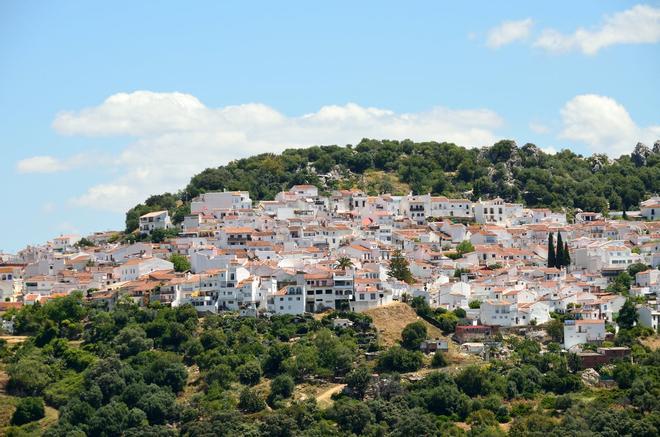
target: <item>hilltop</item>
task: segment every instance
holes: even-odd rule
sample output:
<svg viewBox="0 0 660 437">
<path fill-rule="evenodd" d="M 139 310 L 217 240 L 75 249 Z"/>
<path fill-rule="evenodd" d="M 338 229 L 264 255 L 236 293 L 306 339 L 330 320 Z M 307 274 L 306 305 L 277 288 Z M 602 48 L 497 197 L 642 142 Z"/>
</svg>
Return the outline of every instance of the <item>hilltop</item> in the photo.
<svg viewBox="0 0 660 437">
<path fill-rule="evenodd" d="M 178 192 L 154 195 L 129 210 L 126 215 L 126 231 L 131 232 L 137 228 L 139 215 L 166 208 L 177 224 L 190 212 L 190 201 L 201 193 L 213 191 L 249 191 L 253 200 L 271 200 L 278 192 L 297 184 L 313 184 L 325 193 L 338 189 L 359 188 L 370 195 L 389 193 L 396 195 L 412 192 L 475 199 L 498 196 L 509 202 L 523 202 L 530 207 L 548 207 L 554 209 L 579 209 L 600 212 L 611 210 L 630 210 L 651 194 L 660 192 L 660 140 L 651 148 L 639 143 L 631 154 L 610 160 L 606 155 L 581 156 L 566 149 L 554 154 L 545 153 L 536 145 L 528 143 L 520 147 L 512 140 L 502 140 L 490 147 L 468 148 L 449 143 L 362 139 L 357 145 L 338 146 L 334 145 L 285 150 L 282 154 L 262 154 L 230 162 L 226 165 L 207 169 L 192 177 L 188 185 Z"/>
</svg>

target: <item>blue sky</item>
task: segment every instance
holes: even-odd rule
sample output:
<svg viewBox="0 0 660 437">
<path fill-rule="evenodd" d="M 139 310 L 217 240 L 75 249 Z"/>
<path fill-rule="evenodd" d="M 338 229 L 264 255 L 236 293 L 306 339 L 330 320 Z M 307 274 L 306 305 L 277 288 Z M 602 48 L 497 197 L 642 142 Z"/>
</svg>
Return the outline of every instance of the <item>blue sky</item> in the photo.
<svg viewBox="0 0 660 437">
<path fill-rule="evenodd" d="M 0 167 L 5 209 L 1 216 L 0 250 L 15 251 L 25 245 L 43 242 L 62 233 L 123 228 L 123 211 L 147 195 L 181 188 L 196 171 L 254 153 L 312 144 L 355 143 L 362 137 L 450 140 L 467 146 L 484 146 L 502 137 L 534 143 L 550 151 L 568 148 L 579 153 L 627 154 L 638 140 L 651 143 L 660 137 L 660 86 L 656 77 L 660 68 L 660 2 L 597 1 L 503 2 L 482 1 L 450 2 L 280 2 L 110 2 L 106 4 L 72 1 L 5 1 L 0 3 L 0 142 L 4 154 Z"/>
</svg>

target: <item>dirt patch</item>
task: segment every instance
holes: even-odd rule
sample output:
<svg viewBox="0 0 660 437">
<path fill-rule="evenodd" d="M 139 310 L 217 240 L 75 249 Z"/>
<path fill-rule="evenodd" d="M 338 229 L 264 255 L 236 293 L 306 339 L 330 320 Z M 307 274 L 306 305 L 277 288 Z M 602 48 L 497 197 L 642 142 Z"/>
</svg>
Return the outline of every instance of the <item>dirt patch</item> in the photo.
<svg viewBox="0 0 660 437">
<path fill-rule="evenodd" d="M 332 400 L 331 398 L 333 394 L 339 393 L 343 390 L 346 385 L 344 384 L 340 384 L 333 387 L 329 388 L 316 396 L 316 400 L 320 407 L 324 408 L 332 404 Z"/>
<path fill-rule="evenodd" d="M 372 317 L 374 325 L 378 331 L 380 340 L 383 345 L 389 347 L 398 343 L 401 339 L 401 333 L 406 325 L 417 321 L 421 321 L 426 325 L 429 338 L 445 338 L 439 329 L 418 317 L 413 308 L 406 304 L 398 302 L 365 311 L 364 313 Z"/>
<path fill-rule="evenodd" d="M 0 369 L 0 395 L 4 395 L 6 394 L 6 390 L 9 379 L 9 376 L 4 369 Z"/>
<path fill-rule="evenodd" d="M 26 336 L 22 336 L 4 335 L 0 335 L 0 340 L 4 340 L 7 341 L 7 344 L 10 345 L 21 343 L 25 341 L 30 337 Z"/>
<path fill-rule="evenodd" d="M 294 395 L 294 399 L 299 400 L 303 400 L 311 398 L 315 398 L 320 408 L 326 408 L 332 405 L 333 401 L 331 398 L 333 394 L 341 392 L 345 386 L 345 384 L 326 383 L 316 384 L 303 383 L 297 386 Z"/>
<path fill-rule="evenodd" d="M 657 350 L 660 346 L 660 336 L 656 335 L 654 335 L 640 340 L 641 343 L 646 346 L 653 350 Z"/>
</svg>

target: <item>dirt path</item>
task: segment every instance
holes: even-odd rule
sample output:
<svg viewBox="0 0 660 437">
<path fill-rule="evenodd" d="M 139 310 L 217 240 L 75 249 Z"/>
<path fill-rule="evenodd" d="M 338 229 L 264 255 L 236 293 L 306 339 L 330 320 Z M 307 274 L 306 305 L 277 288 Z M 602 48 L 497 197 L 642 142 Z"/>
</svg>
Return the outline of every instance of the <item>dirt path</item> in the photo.
<svg viewBox="0 0 660 437">
<path fill-rule="evenodd" d="M 316 396 L 316 400 L 320 407 L 323 408 L 329 406 L 333 402 L 331 398 L 334 394 L 341 392 L 346 385 L 347 384 L 339 384 L 326 390 L 322 392 Z"/>
<path fill-rule="evenodd" d="M 21 343 L 25 341 L 30 337 L 26 336 L 22 336 L 4 335 L 0 335 L 0 340 L 5 340 L 10 345 Z"/>
</svg>

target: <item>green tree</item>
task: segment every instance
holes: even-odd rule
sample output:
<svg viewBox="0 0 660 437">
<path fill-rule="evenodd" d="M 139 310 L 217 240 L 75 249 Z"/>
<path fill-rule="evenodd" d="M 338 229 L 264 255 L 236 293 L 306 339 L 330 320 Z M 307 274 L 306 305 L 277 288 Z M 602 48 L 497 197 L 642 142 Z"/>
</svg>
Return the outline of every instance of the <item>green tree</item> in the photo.
<svg viewBox="0 0 660 437">
<path fill-rule="evenodd" d="M 172 262 L 174 266 L 174 270 L 177 272 L 185 272 L 191 270 L 191 266 L 190 262 L 186 256 L 179 254 L 174 253 L 170 257 L 170 262 Z"/>
<path fill-rule="evenodd" d="M 38 355 L 32 355 L 21 358 L 15 363 L 8 365 L 8 371 L 9 379 L 8 384 L 8 388 L 11 392 L 26 395 L 38 395 L 53 381 L 54 371 L 44 362 L 45 358 Z"/>
<path fill-rule="evenodd" d="M 374 420 L 373 414 L 369 408 L 365 403 L 352 400 L 345 400 L 340 402 L 336 402 L 333 406 L 331 412 L 332 416 L 338 424 L 341 430 L 358 435 L 361 435 L 366 426 Z"/>
<path fill-rule="evenodd" d="M 548 240 L 547 261 L 547 267 L 552 268 L 556 266 L 556 261 L 555 256 L 556 256 L 554 244 L 554 235 L 551 231 L 548 236 Z"/>
<path fill-rule="evenodd" d="M 564 264 L 565 259 L 564 252 L 564 244 L 562 238 L 561 232 L 557 232 L 557 240 L 555 260 L 556 266 L 557 268 L 561 268 Z"/>
<path fill-rule="evenodd" d="M 390 259 L 390 263 L 388 272 L 388 276 L 405 282 L 409 284 L 415 282 L 412 273 L 410 272 L 408 260 L 404 257 L 401 251 L 397 249 L 392 254 Z"/>
<path fill-rule="evenodd" d="M 153 340 L 147 338 L 144 329 L 138 326 L 127 326 L 120 331 L 115 339 L 115 350 L 119 353 L 120 357 L 124 358 L 135 355 L 141 352 L 149 350 L 153 347 Z"/>
<path fill-rule="evenodd" d="M 475 249 L 473 245 L 469 240 L 465 240 L 458 244 L 456 248 L 457 253 L 462 256 L 463 254 L 474 252 Z"/>
<path fill-rule="evenodd" d="M 650 267 L 643 263 L 637 263 L 631 264 L 627 269 L 627 273 L 630 275 L 631 279 L 635 277 L 637 273 L 645 271 L 649 269 L 649 268 Z"/>
<path fill-rule="evenodd" d="M 559 343 L 563 343 L 564 339 L 564 326 L 561 321 L 556 319 L 552 319 L 552 320 L 548 322 L 545 326 L 546 331 L 553 341 Z"/>
<path fill-rule="evenodd" d="M 163 424 L 169 422 L 177 417 L 177 410 L 176 399 L 174 395 L 169 389 L 163 388 L 159 388 L 155 389 L 151 389 L 140 398 L 136 405 L 141 410 L 146 414 L 147 418 L 151 424 Z"/>
<path fill-rule="evenodd" d="M 350 258 L 345 256 L 337 259 L 337 263 L 336 261 L 334 268 L 341 270 L 346 270 L 350 268 L 354 267 L 354 264 Z"/>
<path fill-rule="evenodd" d="M 633 327 L 636 323 L 638 319 L 638 314 L 634 303 L 631 299 L 627 299 L 621 308 L 616 319 L 617 323 L 621 329 L 629 329 Z"/>
<path fill-rule="evenodd" d="M 83 237 L 76 243 L 75 244 L 76 247 L 81 248 L 87 247 L 91 247 L 95 246 L 95 244 L 87 238 Z"/>
<path fill-rule="evenodd" d="M 630 289 L 631 284 L 633 279 L 626 270 L 617 275 L 607 288 L 608 292 L 627 295 Z"/>
<path fill-rule="evenodd" d="M 259 383 L 261 376 L 261 368 L 259 364 L 256 360 L 251 360 L 242 365 L 237 368 L 236 372 L 238 376 L 240 382 L 247 385 L 255 385 Z"/>
<path fill-rule="evenodd" d="M 416 321 L 405 326 L 401 333 L 402 339 L 401 345 L 407 349 L 414 350 L 418 350 L 422 342 L 426 340 L 427 334 L 427 329 L 425 324 L 421 321 Z"/>
<path fill-rule="evenodd" d="M 250 413 L 255 413 L 264 409 L 266 405 L 264 401 L 255 390 L 245 387 L 241 392 L 239 398 L 239 409 L 245 412 Z"/>
<path fill-rule="evenodd" d="M 566 242 L 564 242 L 564 246 L 563 257 L 564 257 L 563 262 L 564 266 L 570 266 L 571 262 L 570 252 L 569 250 L 568 243 Z"/>
<path fill-rule="evenodd" d="M 27 397 L 25 398 L 21 398 L 16 407 L 16 409 L 12 416 L 11 421 L 12 425 L 22 425 L 43 418 L 45 414 L 45 409 L 43 399 L 39 397 Z"/>
<path fill-rule="evenodd" d="M 421 366 L 423 361 L 423 354 L 419 351 L 409 351 L 399 346 L 394 346 L 389 349 L 381 353 L 378 357 L 377 364 L 377 368 L 382 371 L 399 372 L 410 372 L 418 370 Z"/>
<path fill-rule="evenodd" d="M 432 367 L 437 368 L 446 367 L 448 364 L 447 360 L 445 356 L 442 352 L 438 351 L 436 351 L 432 359 L 431 363 Z"/>
<path fill-rule="evenodd" d="M 353 370 L 347 374 L 346 379 L 346 383 L 348 387 L 356 398 L 361 399 L 363 398 L 368 387 L 371 381 L 371 373 L 368 368 L 362 366 Z"/>
<path fill-rule="evenodd" d="M 276 397 L 289 398 L 293 393 L 295 385 L 294 380 L 288 375 L 279 375 L 271 381 L 270 388 L 270 397 Z"/>
</svg>

